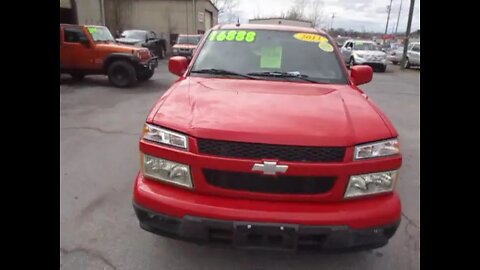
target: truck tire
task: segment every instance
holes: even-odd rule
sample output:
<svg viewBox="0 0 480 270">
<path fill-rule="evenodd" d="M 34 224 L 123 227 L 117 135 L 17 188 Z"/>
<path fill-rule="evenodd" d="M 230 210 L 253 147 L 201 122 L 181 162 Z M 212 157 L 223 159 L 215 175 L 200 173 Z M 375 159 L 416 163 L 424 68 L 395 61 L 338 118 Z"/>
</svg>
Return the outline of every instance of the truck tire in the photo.
<svg viewBox="0 0 480 270">
<path fill-rule="evenodd" d="M 108 78 L 111 84 L 117 87 L 123 88 L 128 87 L 133 85 L 137 82 L 137 78 L 135 69 L 131 63 L 125 60 L 118 60 L 111 63 L 108 67 L 107 72 Z"/>
<path fill-rule="evenodd" d="M 77 81 L 81 81 L 85 76 L 85 74 L 77 72 L 73 73 L 70 73 L 70 74 L 73 79 L 73 80 Z"/>
<path fill-rule="evenodd" d="M 140 71 L 137 73 L 137 77 L 138 81 L 142 82 L 145 81 L 149 80 L 154 74 L 154 69 L 150 69 L 152 70 L 146 70 Z"/>
</svg>

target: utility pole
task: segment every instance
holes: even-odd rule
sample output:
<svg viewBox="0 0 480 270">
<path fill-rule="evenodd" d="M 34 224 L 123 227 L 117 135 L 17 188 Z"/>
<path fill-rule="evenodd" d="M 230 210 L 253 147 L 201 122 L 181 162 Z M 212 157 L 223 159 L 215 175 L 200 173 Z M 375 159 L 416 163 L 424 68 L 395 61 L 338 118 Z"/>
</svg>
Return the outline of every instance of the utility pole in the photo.
<svg viewBox="0 0 480 270">
<path fill-rule="evenodd" d="M 395 30 L 395 34 L 397 34 L 398 26 L 401 12 L 402 6 L 402 4 L 403 0 L 401 0 L 400 6 L 398 14 L 396 26 Z"/>
<path fill-rule="evenodd" d="M 413 15 L 415 0 L 411 0 L 410 3 L 409 15 L 408 20 L 406 32 L 406 36 L 404 42 L 404 46 L 402 58 L 401 63 L 401 69 L 405 69 L 405 63 L 407 55 L 407 51 L 408 47 L 409 39 L 411 28 L 412 19 Z"/>
<path fill-rule="evenodd" d="M 390 0 L 390 4 L 387 6 L 388 14 L 386 25 L 385 32 L 383 40 L 384 45 L 385 43 L 385 37 L 387 34 L 389 21 L 391 9 L 392 0 Z"/>
<path fill-rule="evenodd" d="M 331 22 L 330 26 L 330 30 L 333 30 L 333 22 L 335 17 L 335 13 L 332 13 Z"/>
</svg>

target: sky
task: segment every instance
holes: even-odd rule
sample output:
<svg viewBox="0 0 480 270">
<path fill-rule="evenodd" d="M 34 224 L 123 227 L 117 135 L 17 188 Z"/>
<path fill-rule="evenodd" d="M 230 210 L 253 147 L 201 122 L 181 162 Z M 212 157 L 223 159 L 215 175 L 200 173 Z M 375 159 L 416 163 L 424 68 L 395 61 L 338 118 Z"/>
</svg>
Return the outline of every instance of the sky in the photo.
<svg viewBox="0 0 480 270">
<path fill-rule="evenodd" d="M 320 10 L 322 10 L 324 26 L 329 26 L 332 20 L 332 13 L 334 13 L 333 28 L 341 28 L 362 31 L 384 32 L 388 14 L 387 10 L 390 0 L 318 0 L 322 3 Z M 239 18 L 241 23 L 246 23 L 255 16 L 268 17 L 279 16 L 282 12 L 285 13 L 294 4 L 295 0 L 237 0 L 238 4 L 234 12 Z M 396 24 L 401 1 L 402 5 L 398 29 L 398 32 L 405 32 L 407 25 L 410 0 L 392 0 L 392 7 L 388 29 L 388 33 L 392 33 L 395 29 Z M 420 0 L 415 0 L 415 4 L 412 25 L 412 32 L 420 28 Z M 305 12 L 308 13 L 310 5 L 306 5 Z M 220 17 L 218 22 L 223 23 L 224 19 Z M 308 2 L 312 2 L 316 0 L 305 0 Z"/>
</svg>

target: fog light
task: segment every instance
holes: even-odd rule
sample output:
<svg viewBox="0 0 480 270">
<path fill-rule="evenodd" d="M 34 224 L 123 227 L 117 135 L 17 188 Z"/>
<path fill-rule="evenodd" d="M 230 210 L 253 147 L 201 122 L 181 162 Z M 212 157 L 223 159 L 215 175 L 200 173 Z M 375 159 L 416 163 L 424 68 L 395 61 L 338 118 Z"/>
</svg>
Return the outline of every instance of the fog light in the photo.
<svg viewBox="0 0 480 270">
<path fill-rule="evenodd" d="M 143 157 L 143 174 L 148 177 L 158 180 L 190 188 L 193 188 L 189 166 L 184 164 L 178 163 L 144 154 Z"/>
<path fill-rule="evenodd" d="M 395 183 L 398 177 L 398 170 L 393 170 L 395 171 L 390 171 L 373 173 L 358 175 L 354 175 L 350 177 L 346 192 L 344 198 L 354 197 L 379 193 L 390 192 L 394 189 Z"/>
</svg>

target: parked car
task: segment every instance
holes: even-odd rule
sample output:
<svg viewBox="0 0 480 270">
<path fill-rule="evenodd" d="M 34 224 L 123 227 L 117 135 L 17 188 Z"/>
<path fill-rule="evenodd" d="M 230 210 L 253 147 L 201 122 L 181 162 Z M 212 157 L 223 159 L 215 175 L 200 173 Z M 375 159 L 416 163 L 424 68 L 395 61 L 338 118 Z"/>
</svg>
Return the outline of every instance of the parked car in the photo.
<svg viewBox="0 0 480 270">
<path fill-rule="evenodd" d="M 125 45 L 121 45 L 116 43 L 108 28 L 103 26 L 89 25 L 80 25 L 60 24 L 60 74 L 65 73 L 69 73 L 74 79 L 78 80 L 82 79 L 85 75 L 94 74 L 106 74 L 111 84 L 118 87 L 124 87 L 131 86 L 140 81 L 144 81 L 148 80 L 153 76 L 155 68 L 158 66 L 157 57 L 153 56 L 148 49 Z"/>
<path fill-rule="evenodd" d="M 139 143 L 141 168 L 136 177 L 133 193 L 133 205 L 141 228 L 160 235 L 182 240 L 243 248 L 292 249 L 371 249 L 386 245 L 397 229 L 401 218 L 401 202 L 395 188 L 402 159 L 399 148 L 398 133 L 385 114 L 358 86 L 372 81 L 372 67 L 363 65 L 352 66 L 350 75 L 336 49 L 334 41 L 325 32 L 311 28 L 277 25 L 233 24 L 212 27 L 206 34 L 205 40 L 195 52 L 190 63 L 183 55 L 170 58 L 168 65 L 170 71 L 179 77 L 158 101 L 148 116 Z"/>
<path fill-rule="evenodd" d="M 412 45 L 407 52 L 407 55 L 406 60 L 404 66 L 405 68 L 409 68 L 413 66 L 421 67 L 420 66 L 420 42 L 414 42 L 416 43 L 412 43 Z"/>
<path fill-rule="evenodd" d="M 414 63 L 419 66 L 420 64 L 419 56 L 420 52 L 420 43 L 418 42 L 413 42 L 408 45 L 407 50 L 407 58 L 410 60 L 405 63 L 409 66 L 410 66 L 412 61 L 412 59 Z M 403 54 L 403 49 L 404 49 L 403 45 L 402 45 L 388 53 L 387 58 L 390 61 L 395 65 L 399 64 L 401 62 Z M 415 52 L 412 50 L 415 45 Z M 410 58 L 408 52 L 412 55 Z"/>
<path fill-rule="evenodd" d="M 368 65 L 377 70 L 381 72 L 385 72 L 387 66 L 386 57 L 386 53 L 381 51 L 375 42 L 366 40 L 347 40 L 341 49 L 341 53 L 345 62 L 350 68 L 354 66 L 359 64 L 364 65 Z"/>
<path fill-rule="evenodd" d="M 157 35 L 154 31 L 148 30 L 125 30 L 120 34 L 120 38 L 115 39 L 119 43 L 131 45 L 139 47 L 145 47 L 149 49 L 154 55 L 161 59 L 165 58 L 166 50 L 166 40 L 157 37 Z"/>
<path fill-rule="evenodd" d="M 197 46 L 201 39 L 202 35 L 188 35 L 180 34 L 177 39 L 173 47 L 172 48 L 172 52 L 174 56 L 184 56 L 188 58 L 189 59 L 192 57 L 194 50 Z"/>
</svg>

